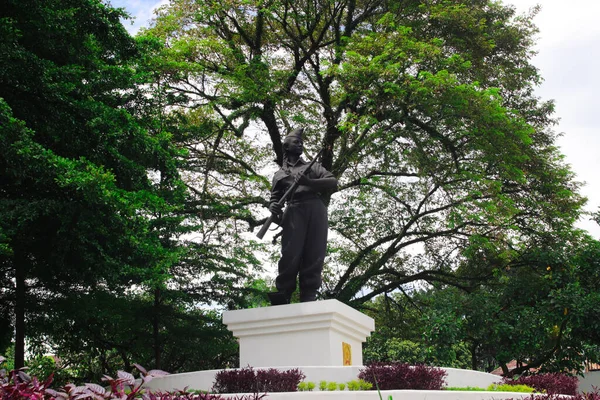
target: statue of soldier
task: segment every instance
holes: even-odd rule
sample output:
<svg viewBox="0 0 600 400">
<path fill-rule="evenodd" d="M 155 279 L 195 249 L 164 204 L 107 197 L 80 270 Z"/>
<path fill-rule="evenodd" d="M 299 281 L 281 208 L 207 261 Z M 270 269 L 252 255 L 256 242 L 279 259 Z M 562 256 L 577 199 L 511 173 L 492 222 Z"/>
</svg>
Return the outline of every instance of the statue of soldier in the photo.
<svg viewBox="0 0 600 400">
<path fill-rule="evenodd" d="M 277 293 L 269 294 L 273 305 L 289 303 L 293 292 L 296 290 L 296 279 L 299 278 L 300 302 L 314 301 L 322 282 L 322 271 L 327 245 L 328 224 L 327 209 L 322 197 L 323 193 L 336 191 L 337 179 L 318 163 L 313 164 L 312 168 L 304 175 L 308 163 L 301 158 L 303 151 L 303 140 L 302 135 L 304 130 L 300 128 L 292 131 L 283 139 L 283 148 L 284 154 L 282 167 L 274 174 L 269 210 L 281 220 L 282 234 L 282 242 L 281 257 L 278 264 L 278 275 L 276 279 Z M 278 202 L 294 180 L 298 180 L 299 185 L 288 201 L 284 212 Z"/>
</svg>

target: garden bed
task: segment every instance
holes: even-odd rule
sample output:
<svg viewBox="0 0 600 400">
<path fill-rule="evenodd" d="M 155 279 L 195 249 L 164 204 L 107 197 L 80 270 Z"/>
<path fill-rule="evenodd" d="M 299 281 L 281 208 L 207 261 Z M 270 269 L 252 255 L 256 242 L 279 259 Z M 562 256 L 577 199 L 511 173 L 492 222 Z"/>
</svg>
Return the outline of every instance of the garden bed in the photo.
<svg viewBox="0 0 600 400">
<path fill-rule="evenodd" d="M 220 370 L 208 370 L 185 373 L 168 375 L 160 378 L 155 378 L 146 385 L 147 389 L 167 391 L 178 390 L 185 388 L 206 391 L 210 391 L 215 381 L 215 376 Z M 357 379 L 360 371 L 366 367 L 360 366 L 335 367 L 325 366 L 312 366 L 308 367 L 300 367 L 305 376 L 305 381 L 311 381 L 317 383 L 321 381 L 346 382 Z M 478 371 L 449 368 L 441 368 L 447 372 L 446 379 L 446 386 L 461 387 L 474 386 L 487 387 L 491 384 L 499 382 L 501 378 L 495 375 Z M 296 367 L 276 367 L 280 370 L 286 370 Z M 341 393 L 350 393 L 348 390 Z"/>
</svg>

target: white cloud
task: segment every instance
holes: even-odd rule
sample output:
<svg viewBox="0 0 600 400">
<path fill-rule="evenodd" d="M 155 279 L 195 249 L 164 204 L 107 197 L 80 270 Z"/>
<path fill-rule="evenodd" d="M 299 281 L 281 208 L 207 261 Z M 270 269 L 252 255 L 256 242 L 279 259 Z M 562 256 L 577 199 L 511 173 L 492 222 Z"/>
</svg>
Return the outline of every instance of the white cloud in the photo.
<svg viewBox="0 0 600 400">
<path fill-rule="evenodd" d="M 125 8 L 129 14 L 133 17 L 133 21 L 124 21 L 124 25 L 131 34 L 134 35 L 138 32 L 141 27 L 146 27 L 154 16 L 154 11 L 160 6 L 168 4 L 170 0 L 110 0 L 111 6 L 118 8 Z"/>
<path fill-rule="evenodd" d="M 600 25 L 597 20 L 600 13 L 600 3 L 593 0 L 539 0 L 508 0 L 504 3 L 515 5 L 519 12 L 525 12 L 537 3 L 541 3 L 541 10 L 534 20 L 540 31 L 536 47 L 538 54 L 533 60 L 533 64 L 539 69 L 544 81 L 536 93 L 544 99 L 554 99 L 556 104 L 556 116 L 560 118 L 560 124 L 556 127 L 556 131 L 565 133 L 558 141 L 561 149 L 576 175 L 578 180 L 587 183 L 580 192 L 589 199 L 587 210 L 596 211 L 600 205 L 600 158 L 598 154 L 600 147 L 600 136 L 597 132 L 599 102 L 596 88 L 600 88 L 600 53 L 597 49 L 600 39 Z M 595 238 L 600 238 L 600 227 L 586 217 L 579 224 L 580 228 L 587 229 Z"/>
</svg>

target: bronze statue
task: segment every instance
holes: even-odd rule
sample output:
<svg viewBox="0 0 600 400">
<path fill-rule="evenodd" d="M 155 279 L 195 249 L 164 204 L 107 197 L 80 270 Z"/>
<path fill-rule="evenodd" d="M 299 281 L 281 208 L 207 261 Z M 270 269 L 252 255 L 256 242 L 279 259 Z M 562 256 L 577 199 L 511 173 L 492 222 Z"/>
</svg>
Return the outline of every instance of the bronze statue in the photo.
<svg viewBox="0 0 600 400">
<path fill-rule="evenodd" d="M 321 196 L 325 193 L 333 191 L 337 188 L 337 179 L 318 163 L 309 164 L 301 158 L 303 151 L 303 128 L 292 130 L 283 140 L 284 156 L 282 166 L 274 175 L 269 208 L 272 214 L 279 218 L 282 229 L 282 254 L 278 264 L 278 275 L 276 279 L 277 292 L 269 295 L 273 305 L 289 303 L 293 292 L 296 290 L 296 279 L 299 278 L 300 302 L 314 301 L 322 281 L 322 270 L 326 251 L 328 228 L 327 208 Z M 284 213 L 280 200 L 287 190 L 297 180 L 298 186 L 286 200 L 287 205 Z"/>
</svg>

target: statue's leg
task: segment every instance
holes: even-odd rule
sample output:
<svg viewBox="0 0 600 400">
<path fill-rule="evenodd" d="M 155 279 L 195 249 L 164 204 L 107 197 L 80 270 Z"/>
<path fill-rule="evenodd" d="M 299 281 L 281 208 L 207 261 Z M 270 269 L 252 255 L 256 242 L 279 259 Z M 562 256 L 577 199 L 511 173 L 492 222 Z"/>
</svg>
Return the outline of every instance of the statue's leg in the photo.
<svg viewBox="0 0 600 400">
<path fill-rule="evenodd" d="M 308 213 L 308 225 L 306 235 L 306 241 L 304 247 L 304 253 L 299 273 L 300 299 L 303 302 L 316 300 L 316 294 L 322 283 L 322 272 L 324 260 L 326 252 L 328 227 L 327 210 L 321 199 L 314 199 L 307 202 L 305 206 Z"/>
<path fill-rule="evenodd" d="M 288 302 L 296 288 L 296 282 L 302 257 L 302 252 L 306 235 L 305 212 L 300 204 L 289 204 L 282 225 L 283 230 L 282 239 L 282 254 L 278 264 L 278 275 L 276 279 L 276 286 L 279 293 L 283 293 L 287 296 Z"/>
</svg>

